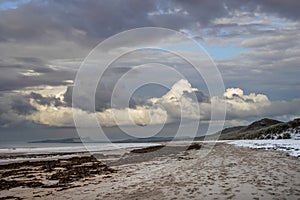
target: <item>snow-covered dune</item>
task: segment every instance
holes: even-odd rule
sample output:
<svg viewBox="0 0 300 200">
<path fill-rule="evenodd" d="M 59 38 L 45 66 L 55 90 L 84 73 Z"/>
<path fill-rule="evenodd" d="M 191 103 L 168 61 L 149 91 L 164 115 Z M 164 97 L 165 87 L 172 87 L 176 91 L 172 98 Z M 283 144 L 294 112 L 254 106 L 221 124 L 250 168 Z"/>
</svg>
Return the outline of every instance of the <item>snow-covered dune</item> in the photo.
<svg viewBox="0 0 300 200">
<path fill-rule="evenodd" d="M 276 150 L 285 151 L 291 155 L 292 156 L 300 157 L 300 140 L 288 139 L 284 139 L 280 140 L 242 140 L 226 141 L 227 143 L 237 145 L 237 146 L 253 148 L 260 149 L 269 149 Z"/>
</svg>

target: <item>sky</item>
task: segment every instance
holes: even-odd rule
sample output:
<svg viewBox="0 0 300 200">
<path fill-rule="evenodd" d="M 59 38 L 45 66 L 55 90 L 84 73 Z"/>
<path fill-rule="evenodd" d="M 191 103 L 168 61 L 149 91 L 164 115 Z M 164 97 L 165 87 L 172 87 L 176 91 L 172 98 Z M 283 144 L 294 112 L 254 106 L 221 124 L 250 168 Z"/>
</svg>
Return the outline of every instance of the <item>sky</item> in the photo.
<svg viewBox="0 0 300 200">
<path fill-rule="evenodd" d="M 192 0 L 188 1 L 172 0 L 99 0 L 50 1 L 44 0 L 0 0 L 0 141 L 18 140 L 23 141 L 52 138 L 77 137 L 73 115 L 75 111 L 87 125 L 96 116 L 107 137 L 118 139 L 127 137 L 128 133 L 121 130 L 123 126 L 135 137 L 147 137 L 153 129 L 163 135 L 171 135 L 178 130 L 180 122 L 184 125 L 186 133 L 194 131 L 188 123 L 197 122 L 204 126 L 197 129 L 197 135 L 205 132 L 212 115 L 212 107 L 219 112 L 221 103 L 226 106 L 225 126 L 243 125 L 264 117 L 287 121 L 300 116 L 300 56 L 300 2 L 296 0 Z M 80 91 L 80 98 L 74 103 L 72 96 L 76 75 L 83 61 L 99 43 L 121 32 L 141 27 L 156 27 L 167 28 L 178 32 L 200 44 L 213 60 L 224 82 L 223 92 L 218 95 L 210 94 L 205 78 L 213 81 L 213 77 L 200 77 L 190 64 L 170 53 L 159 50 L 141 50 L 124 55 L 111 64 L 110 68 L 105 71 L 93 98 L 95 110 L 91 110 L 84 90 Z M 183 52 L 188 52 L 190 56 L 196 53 L 182 41 L 178 41 L 172 35 L 168 38 L 158 34 L 146 33 L 140 37 L 132 37 L 129 41 L 111 45 L 107 55 L 107 59 L 116 55 L 124 49 L 141 44 L 148 45 L 159 43 L 174 43 Z M 121 100 L 128 96 L 130 90 L 141 80 L 164 80 L 165 86 L 150 84 L 137 88 L 131 95 L 127 105 L 111 105 L 112 99 Z M 126 81 L 115 91 L 117 98 L 112 98 L 112 94 L 119 80 L 126 75 Z M 170 67 L 184 76 L 173 73 L 166 66 Z M 107 61 L 98 59 L 99 65 Z"/>
</svg>

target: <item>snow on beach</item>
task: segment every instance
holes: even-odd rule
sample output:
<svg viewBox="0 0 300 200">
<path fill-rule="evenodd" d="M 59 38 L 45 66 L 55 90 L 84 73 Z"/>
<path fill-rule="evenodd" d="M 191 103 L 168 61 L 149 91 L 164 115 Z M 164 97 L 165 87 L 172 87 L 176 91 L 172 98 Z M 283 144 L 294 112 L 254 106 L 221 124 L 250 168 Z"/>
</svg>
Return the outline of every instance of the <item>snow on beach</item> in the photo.
<svg viewBox="0 0 300 200">
<path fill-rule="evenodd" d="M 288 153 L 292 156 L 300 157 L 300 140 L 286 139 L 282 139 L 284 140 L 242 140 L 226 141 L 226 143 L 231 144 L 242 147 L 246 147 L 258 149 L 268 149 L 284 151 Z"/>
</svg>

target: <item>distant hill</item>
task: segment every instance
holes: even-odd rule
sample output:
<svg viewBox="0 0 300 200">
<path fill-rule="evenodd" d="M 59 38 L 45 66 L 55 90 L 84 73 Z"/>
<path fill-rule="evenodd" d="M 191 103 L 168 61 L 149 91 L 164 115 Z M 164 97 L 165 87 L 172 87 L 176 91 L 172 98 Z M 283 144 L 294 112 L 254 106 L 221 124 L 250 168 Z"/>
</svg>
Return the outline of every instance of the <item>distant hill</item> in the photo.
<svg viewBox="0 0 300 200">
<path fill-rule="evenodd" d="M 148 138 L 136 138 L 121 140 L 109 141 L 111 142 L 105 141 L 95 141 L 88 138 L 83 142 L 88 143 L 129 143 L 134 143 L 153 142 L 160 142 L 177 141 L 192 140 L 192 138 L 186 137 L 175 138 L 175 139 L 172 137 L 150 137 Z M 52 139 L 35 141 L 31 141 L 28 143 L 82 143 L 81 139 L 79 138 L 65 138 L 61 139 Z"/>
<path fill-rule="evenodd" d="M 180 137 L 176 138 L 172 137 L 150 137 L 148 138 L 136 138 L 123 140 L 115 141 L 117 143 L 135 143 L 152 142 L 161 142 L 178 141 L 192 141 L 193 139 L 189 137 Z"/>
<path fill-rule="evenodd" d="M 45 140 L 31 141 L 28 143 L 82 143 L 80 139 L 81 138 L 65 138 L 61 139 L 51 139 Z"/>
<path fill-rule="evenodd" d="M 264 118 L 258 121 L 256 121 L 252 123 L 243 129 L 243 131 L 252 131 L 259 130 L 263 128 L 269 127 L 283 122 L 280 121 L 266 118 Z"/>
<path fill-rule="evenodd" d="M 222 130 L 220 135 L 219 140 L 228 140 L 251 139 L 300 139 L 300 119 L 295 119 L 292 121 L 287 122 L 283 122 L 271 119 L 266 118 L 256 121 L 247 126 L 242 126 L 226 128 L 227 129 Z M 215 139 L 219 133 L 206 137 L 209 139 Z M 199 137 L 195 140 L 203 140 L 205 137 Z"/>
</svg>

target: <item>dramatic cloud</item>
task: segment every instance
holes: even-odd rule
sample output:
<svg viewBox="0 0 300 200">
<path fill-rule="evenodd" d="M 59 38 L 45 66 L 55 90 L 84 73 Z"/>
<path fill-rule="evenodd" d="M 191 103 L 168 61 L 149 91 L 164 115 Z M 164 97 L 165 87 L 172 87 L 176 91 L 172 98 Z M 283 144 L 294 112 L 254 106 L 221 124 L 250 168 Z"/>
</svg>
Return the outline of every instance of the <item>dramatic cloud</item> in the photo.
<svg viewBox="0 0 300 200">
<path fill-rule="evenodd" d="M 31 92 L 29 96 L 28 94 L 28 97 L 33 99 L 38 103 L 41 105 L 45 105 L 49 106 L 52 105 L 56 107 L 60 106 L 64 105 L 63 104 L 60 98 L 55 98 L 57 97 L 51 96 L 43 97 L 41 94 L 33 92 Z"/>
<path fill-rule="evenodd" d="M 205 83 L 189 65 L 173 55 L 160 52 L 136 52 L 122 57 L 107 70 L 98 86 L 95 96 L 95 110 L 100 123 L 107 127 L 115 126 L 115 115 L 121 125 L 155 125 L 163 123 L 176 124 L 182 118 L 187 121 L 197 120 L 210 121 L 212 104 L 226 103 L 228 124 L 237 125 L 259 117 L 292 118 L 299 115 L 300 98 L 299 93 L 300 34 L 299 11 L 300 2 L 295 0 L 282 1 L 278 0 L 191 0 L 187 1 L 171 0 L 162 1 L 156 0 L 118 0 L 113 2 L 108 0 L 100 1 L 91 0 L 75 1 L 61 1 L 33 0 L 15 4 L 12 8 L 2 0 L 0 4 L 0 127 L 9 127 L 27 124 L 39 124 L 58 127 L 73 127 L 72 96 L 73 82 L 81 62 L 98 43 L 115 34 L 133 28 L 152 26 L 171 28 L 181 32 L 201 43 L 212 56 L 220 71 L 227 89 L 222 97 L 209 97 Z M 162 95 L 149 87 L 141 96 L 132 96 L 128 106 L 111 106 L 111 95 L 115 85 L 120 78 L 136 66 L 155 61 L 171 66 L 187 80 L 171 76 L 163 67 L 153 68 L 154 74 L 149 71 L 132 74 L 129 78 L 133 83 L 147 78 L 147 80 L 156 79 L 167 80 L 174 85 Z M 88 109 L 85 91 L 82 91 L 82 98 L 75 102 L 75 109 L 89 125 L 92 110 Z M 144 37 L 131 39 L 136 43 L 150 44 L 156 41 L 148 41 L 146 32 Z M 118 91 L 118 98 L 122 99 L 128 92 L 125 86 Z M 117 55 L 119 49 L 115 49 L 112 54 Z M 161 39 L 160 34 L 154 39 Z M 169 40 L 175 44 L 180 42 Z"/>
<path fill-rule="evenodd" d="M 300 106 L 300 99 L 295 99 L 291 101 L 270 101 L 268 97 L 263 94 L 259 94 L 251 93 L 248 95 L 244 94 L 243 90 L 236 88 L 228 88 L 224 94 L 224 100 L 226 103 L 227 110 L 226 115 L 227 113 L 227 119 L 234 120 L 240 120 L 244 119 L 245 120 L 249 118 L 273 117 L 278 117 L 288 115 L 292 118 L 300 114 L 300 110 L 296 108 Z M 211 101 L 221 101 L 218 98 L 212 97 Z"/>
<path fill-rule="evenodd" d="M 300 15 L 297 8 L 299 8 L 300 4 L 300 2 L 296 0 L 288 0 L 284 1 L 276 0 L 256 0 L 252 2 L 257 4 L 260 5 L 260 10 L 272 13 L 275 13 L 281 16 L 293 19 L 299 19 L 300 17 Z"/>
<path fill-rule="evenodd" d="M 220 46 L 218 52 L 226 56 L 226 52 L 232 52 L 229 56 L 220 58 L 216 60 L 225 82 L 226 87 L 242 87 L 246 92 L 257 91 L 267 94 L 270 99 L 277 100 L 291 100 L 295 98 L 299 98 L 298 92 L 299 88 L 298 70 L 300 61 L 298 56 L 300 51 L 299 34 L 300 25 L 299 22 L 259 12 L 252 13 L 244 12 L 236 12 L 229 17 L 216 19 L 214 22 L 215 28 L 209 28 L 208 35 L 204 38 L 207 42 L 212 44 L 215 50 L 216 46 Z"/>
<path fill-rule="evenodd" d="M 132 108 L 128 107 L 123 109 L 110 108 L 96 112 L 98 118 L 100 123 L 105 126 L 115 126 L 116 124 L 115 119 L 118 125 L 128 125 L 132 124 L 145 125 L 151 125 L 176 122 L 182 117 L 184 119 L 198 119 L 200 118 L 198 110 L 198 100 L 196 95 L 190 94 L 194 92 L 200 92 L 196 89 L 191 87 L 190 83 L 186 80 L 181 80 L 174 84 L 170 91 L 160 98 L 152 98 L 147 101 L 146 100 L 144 105 L 139 105 Z M 44 105 L 38 104 L 37 109 L 42 112 L 26 117 L 27 119 L 31 119 L 39 123 L 45 124 L 53 126 L 57 125 L 64 126 L 71 126 L 73 123 L 72 112 L 72 108 L 68 107 L 56 107 L 53 105 L 50 106 L 45 104 Z M 90 116 L 89 111 L 86 111 L 76 108 L 84 120 L 88 123 Z M 208 98 L 201 93 L 203 99 L 207 100 Z M 194 95 L 194 100 L 190 97 Z M 37 102 L 38 102 L 40 98 L 36 98 Z M 50 99 L 45 97 L 42 99 Z"/>
<path fill-rule="evenodd" d="M 247 118 L 266 117 L 279 117 L 285 115 L 295 116 L 300 115 L 300 111 L 297 109 L 300 105 L 300 99 L 295 99 L 291 102 L 285 101 L 270 101 L 266 95 L 251 93 L 247 95 L 240 88 L 228 88 L 222 98 L 218 97 L 209 97 L 204 95 L 197 89 L 192 87 L 190 83 L 186 80 L 178 80 L 167 93 L 158 98 L 150 98 L 143 103 L 132 108 L 108 108 L 101 111 L 96 111 L 95 113 L 101 125 L 108 127 L 120 125 L 157 125 L 167 123 L 178 123 L 182 120 L 184 121 L 191 120 L 210 121 L 211 112 L 211 102 L 217 107 L 214 109 L 219 109 L 218 105 L 225 102 L 227 109 L 227 119 L 233 123 L 237 124 L 237 121 L 246 120 Z M 1 101 L 10 106 L 5 110 L 1 109 L 1 120 L 2 126 L 19 123 L 25 120 L 39 124 L 62 127 L 74 127 L 72 107 L 67 106 L 66 102 L 59 98 L 52 96 L 43 96 L 37 93 L 31 93 L 25 96 L 18 95 L 2 97 Z M 78 108 L 74 108 L 76 112 L 86 124 L 88 127 L 94 114 L 87 110 L 83 110 Z M 197 98 L 197 94 L 201 94 L 201 99 Z"/>
<path fill-rule="evenodd" d="M 17 90 L 35 86 L 46 85 L 56 86 L 63 85 L 68 85 L 67 80 L 73 80 L 76 72 L 71 69 L 67 70 L 59 66 L 54 66 L 49 63 L 45 63 L 44 61 L 34 58 L 15 58 L 9 60 L 9 62 L 0 60 L 0 71 L 1 69 L 0 78 L 0 92 L 3 91 Z"/>
<path fill-rule="evenodd" d="M 31 104 L 27 98 L 21 95 L 17 94 L 2 94 L 4 95 L 0 95 L 0 126 L 2 127 L 6 127 L 13 126 L 20 123 L 24 122 L 26 120 L 24 116 L 29 115 L 37 111 L 37 109 Z"/>
<path fill-rule="evenodd" d="M 268 107 L 272 104 L 271 103 L 266 95 L 260 94 L 250 93 L 249 95 L 245 95 L 243 91 L 244 90 L 242 90 L 238 88 L 228 88 L 224 94 L 225 100 L 227 104 L 227 114 L 229 118 L 243 118 L 248 117 L 259 116 L 264 114 L 262 110 L 267 107 Z"/>
<path fill-rule="evenodd" d="M 129 0 L 112 2 L 108 0 L 100 1 L 89 0 L 77 1 L 57 1 L 37 0 L 22 4 L 13 9 L 5 9 L 0 12 L 0 49 L 2 56 L 8 57 L 14 54 L 31 57 L 34 56 L 50 59 L 57 58 L 84 57 L 89 51 L 94 46 L 100 41 L 116 33 L 133 28 L 149 26 L 157 26 L 175 29 L 176 30 L 191 30 L 196 31 L 210 26 L 212 21 L 218 18 L 227 17 L 237 11 L 247 12 L 251 13 L 256 12 L 265 12 L 294 20 L 299 19 L 297 7 L 300 3 L 292 0 L 283 2 L 266 0 L 262 1 L 248 1 L 244 0 L 240 1 L 236 0 L 232 1 L 222 0 L 211 1 L 207 0 L 179 1 L 159 1 L 145 0 L 141 2 L 136 0 Z"/>
</svg>

